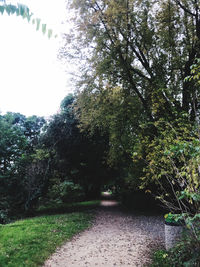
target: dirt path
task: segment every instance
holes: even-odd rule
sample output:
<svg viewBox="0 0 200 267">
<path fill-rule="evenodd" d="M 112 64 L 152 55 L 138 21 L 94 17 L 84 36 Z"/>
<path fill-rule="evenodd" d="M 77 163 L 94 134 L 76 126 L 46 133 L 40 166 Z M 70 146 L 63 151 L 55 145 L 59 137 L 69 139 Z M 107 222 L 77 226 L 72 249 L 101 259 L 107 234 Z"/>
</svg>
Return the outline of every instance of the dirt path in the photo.
<svg viewBox="0 0 200 267">
<path fill-rule="evenodd" d="M 109 201 L 102 201 L 102 208 L 97 212 L 97 216 L 93 226 L 89 229 L 76 236 L 56 251 L 49 260 L 45 263 L 44 267 L 108 267 L 115 266 L 119 267 L 142 266 L 148 266 L 150 262 L 150 254 L 153 248 L 162 246 L 164 238 L 164 226 L 162 217 L 158 216 L 128 215 L 120 212 L 116 202 L 111 200 Z"/>
</svg>

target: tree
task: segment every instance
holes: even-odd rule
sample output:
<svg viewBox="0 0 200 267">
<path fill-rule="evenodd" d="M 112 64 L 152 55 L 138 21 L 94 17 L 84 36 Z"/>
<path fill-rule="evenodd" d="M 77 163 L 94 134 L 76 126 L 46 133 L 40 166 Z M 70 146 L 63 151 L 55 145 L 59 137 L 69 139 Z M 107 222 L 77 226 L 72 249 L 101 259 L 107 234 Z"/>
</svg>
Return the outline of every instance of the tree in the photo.
<svg viewBox="0 0 200 267">
<path fill-rule="evenodd" d="M 38 136 L 40 135 L 40 131 L 45 122 L 43 118 L 38 118 L 35 116 L 28 118 L 21 114 L 8 112 L 7 114 L 0 116 L 0 191 L 1 192 L 0 199 L 0 221 L 5 221 L 7 217 L 12 216 L 17 213 L 22 214 L 32 209 L 40 196 L 45 183 L 46 176 L 44 175 L 46 170 L 44 164 L 47 160 L 47 156 L 38 158 L 39 152 L 37 151 L 39 143 Z M 30 171 L 36 164 L 37 166 L 32 173 Z"/>
<path fill-rule="evenodd" d="M 1 163 L 0 165 L 2 174 L 6 175 L 8 173 L 12 172 L 15 165 L 15 164 L 22 155 L 27 145 L 26 139 L 20 129 L 14 124 L 13 125 L 10 119 L 11 114 L 8 114 L 4 116 L 1 116 L 0 120 L 1 126 L 0 124 L 1 142 Z"/>
<path fill-rule="evenodd" d="M 0 222 L 6 220 L 7 216 L 11 213 L 11 206 L 13 202 L 16 205 L 12 205 L 19 209 L 18 205 L 20 204 L 16 201 L 15 197 L 21 195 L 22 190 L 22 186 L 21 181 L 17 177 L 19 173 L 19 169 L 18 167 L 19 161 L 22 156 L 27 144 L 25 138 L 19 129 L 15 126 L 10 124 L 6 117 L 0 116 L 0 141 L 1 139 L 0 146 L 0 189 L 1 193 L 0 200 L 1 198 L 0 213 Z"/>
<path fill-rule="evenodd" d="M 76 98 L 72 95 L 68 95 L 61 103 L 61 112 L 53 117 L 49 124 L 46 132 L 43 138 L 43 141 L 45 145 L 51 152 L 54 156 L 54 161 L 52 162 L 54 171 L 54 178 L 56 177 L 61 183 L 66 181 L 81 185 L 87 198 L 96 197 L 100 194 L 100 189 L 105 179 L 108 179 L 108 174 L 110 171 L 105 162 L 105 154 L 107 151 L 107 139 L 102 137 L 98 132 L 95 133 L 91 136 L 84 133 L 79 129 L 77 117 L 75 117 L 73 104 L 76 102 Z"/>
<path fill-rule="evenodd" d="M 86 51 L 85 57 L 87 62 L 86 73 L 82 80 L 81 88 L 87 90 L 92 93 L 96 88 L 101 87 L 105 88 L 108 83 L 111 86 L 120 85 L 127 96 L 131 96 L 138 99 L 143 107 L 143 111 L 148 121 L 152 122 L 162 117 L 174 119 L 182 112 L 190 114 L 191 120 L 194 120 L 194 93 L 196 90 L 192 83 L 183 80 L 190 74 L 190 68 L 199 52 L 198 14 L 199 6 L 192 1 L 183 1 L 187 7 L 189 6 L 192 11 L 188 12 L 179 1 L 165 0 L 160 4 L 156 4 L 155 1 L 137 1 L 133 0 L 119 1 L 106 1 L 101 0 L 95 1 L 77 0 L 72 3 L 79 15 L 74 18 L 80 33 L 77 38 L 72 37 L 71 40 L 78 42 L 77 49 L 85 47 Z M 194 15 L 193 10 L 197 11 Z"/>
<path fill-rule="evenodd" d="M 148 174 L 152 182 L 153 177 L 148 164 L 154 159 L 150 156 L 155 155 L 155 164 L 159 163 L 159 153 L 155 154 L 154 147 L 150 144 L 161 144 L 166 141 L 160 130 L 159 124 L 162 123 L 162 131 L 174 137 L 173 133 L 169 132 L 167 125 L 172 125 L 179 133 L 182 139 L 187 142 L 186 132 L 193 128 L 196 122 L 199 106 L 199 86 L 192 80 L 185 79 L 190 75 L 191 67 L 200 53 L 199 22 L 199 1 L 186 1 L 166 0 L 161 2 L 150 0 L 146 1 L 128 0 L 97 0 L 93 1 L 87 0 L 75 0 L 70 2 L 75 11 L 74 23 L 80 32 L 66 37 L 67 42 L 61 51 L 61 57 L 66 55 L 66 51 L 72 43 L 73 51 L 71 57 L 83 59 L 81 79 L 77 82 L 78 94 L 77 109 L 80 114 L 81 128 L 93 131 L 97 129 L 108 133 L 109 141 L 110 155 L 119 155 L 118 162 L 125 160 L 129 164 L 124 168 L 131 171 L 132 184 L 138 184 L 133 182 L 137 176 L 131 166 L 140 166 L 139 176 L 147 180 Z"/>
<path fill-rule="evenodd" d="M 88 92 L 89 97 L 99 89 L 99 94 L 109 88 L 120 85 L 125 97 L 136 99 L 142 104 L 143 113 L 147 121 L 153 122 L 163 117 L 167 120 L 174 120 L 183 112 L 189 113 L 191 120 L 194 120 L 194 105 L 198 101 L 194 96 L 197 90 L 193 83 L 183 80 L 190 74 L 190 68 L 199 52 L 198 24 L 197 17 L 192 15 L 181 7 L 177 1 L 166 0 L 159 5 L 151 1 L 94 1 L 78 0 L 73 2 L 73 6 L 79 14 L 75 20 L 80 33 L 77 38 L 73 38 L 74 42 L 78 42 L 77 49 L 85 47 L 86 48 L 85 58 L 87 63 L 85 75 L 79 85 L 82 91 Z M 192 2 L 187 2 L 186 7 L 190 6 L 190 10 L 195 10 L 198 15 L 198 7 Z"/>
</svg>

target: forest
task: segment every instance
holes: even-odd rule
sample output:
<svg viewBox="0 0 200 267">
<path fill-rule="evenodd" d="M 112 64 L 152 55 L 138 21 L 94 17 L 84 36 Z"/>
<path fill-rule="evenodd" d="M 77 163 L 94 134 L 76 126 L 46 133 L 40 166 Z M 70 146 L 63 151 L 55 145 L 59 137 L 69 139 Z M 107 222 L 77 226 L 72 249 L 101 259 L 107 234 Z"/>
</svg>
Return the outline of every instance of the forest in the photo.
<svg viewBox="0 0 200 267">
<path fill-rule="evenodd" d="M 159 209 L 160 207 L 172 216 L 175 221 L 184 221 L 189 230 L 185 241 L 172 251 L 171 258 L 174 262 L 174 266 L 199 266 L 200 261 L 200 151 L 200 0 L 166 0 L 162 1 L 146 0 L 68 0 L 68 8 L 72 9 L 74 16 L 71 22 L 74 26 L 71 32 L 63 35 L 65 43 L 59 52 L 60 60 L 80 64 L 79 75 L 75 79 L 76 91 L 63 99 L 60 105 L 60 111 L 47 120 L 36 116 L 27 117 L 19 113 L 10 112 L 0 116 L 0 224 L 5 224 L 17 219 L 34 215 L 39 206 L 60 203 L 68 203 L 99 199 L 102 190 L 110 189 L 122 203 L 130 208 L 144 209 Z"/>
</svg>

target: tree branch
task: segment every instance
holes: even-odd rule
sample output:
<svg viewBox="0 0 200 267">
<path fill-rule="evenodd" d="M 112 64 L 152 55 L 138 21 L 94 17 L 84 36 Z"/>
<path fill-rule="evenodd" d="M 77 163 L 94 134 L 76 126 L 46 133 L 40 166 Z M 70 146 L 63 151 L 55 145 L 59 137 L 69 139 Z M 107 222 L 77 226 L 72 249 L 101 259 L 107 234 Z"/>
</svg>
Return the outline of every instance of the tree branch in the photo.
<svg viewBox="0 0 200 267">
<path fill-rule="evenodd" d="M 195 17 L 197 15 L 193 13 L 188 9 L 178 0 L 174 0 L 175 3 L 179 6 L 186 12 Z"/>
</svg>

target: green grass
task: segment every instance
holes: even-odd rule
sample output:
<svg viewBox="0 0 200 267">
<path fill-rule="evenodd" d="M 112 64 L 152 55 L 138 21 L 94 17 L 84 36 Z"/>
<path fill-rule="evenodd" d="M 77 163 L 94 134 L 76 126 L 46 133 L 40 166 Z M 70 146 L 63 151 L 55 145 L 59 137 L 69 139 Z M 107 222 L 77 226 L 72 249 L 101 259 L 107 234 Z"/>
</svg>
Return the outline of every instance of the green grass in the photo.
<svg viewBox="0 0 200 267">
<path fill-rule="evenodd" d="M 93 217 L 91 213 L 85 212 L 73 212 L 73 213 L 58 215 L 48 215 L 17 221 L 13 223 L 5 225 L 0 225 L 0 267 L 31 267 L 42 266 L 45 260 L 54 252 L 57 247 L 62 245 L 66 241 L 70 239 L 74 235 L 90 226 L 91 219 Z M 88 206 L 87 202 L 82 204 Z"/>
</svg>

